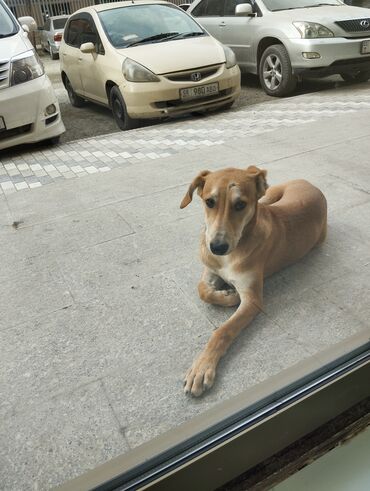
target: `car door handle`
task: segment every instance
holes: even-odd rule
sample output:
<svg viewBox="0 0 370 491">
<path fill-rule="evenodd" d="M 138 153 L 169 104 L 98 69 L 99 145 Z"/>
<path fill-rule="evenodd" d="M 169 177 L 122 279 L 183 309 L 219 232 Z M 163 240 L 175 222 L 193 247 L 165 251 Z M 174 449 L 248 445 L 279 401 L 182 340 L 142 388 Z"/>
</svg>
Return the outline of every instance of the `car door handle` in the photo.
<svg viewBox="0 0 370 491">
<path fill-rule="evenodd" d="M 226 25 L 226 24 L 223 20 L 219 25 L 219 27 L 225 27 Z"/>
<path fill-rule="evenodd" d="M 82 58 L 78 58 L 78 61 L 82 61 Z"/>
</svg>

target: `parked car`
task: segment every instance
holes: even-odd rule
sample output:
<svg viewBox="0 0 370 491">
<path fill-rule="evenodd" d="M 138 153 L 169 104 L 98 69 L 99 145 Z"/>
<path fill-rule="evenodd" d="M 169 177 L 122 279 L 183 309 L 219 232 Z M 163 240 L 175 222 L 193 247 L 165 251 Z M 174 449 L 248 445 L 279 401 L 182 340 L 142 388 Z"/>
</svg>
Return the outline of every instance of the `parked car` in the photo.
<svg viewBox="0 0 370 491">
<path fill-rule="evenodd" d="M 368 9 L 348 6 L 337 0 L 257 0 L 196 0 L 187 11 L 217 39 L 228 46 L 234 51 L 239 65 L 242 71 L 259 75 L 260 82 L 266 93 L 272 96 L 284 96 L 294 91 L 297 81 L 305 77 L 314 77 L 340 74 L 345 81 L 367 81 L 370 77 L 370 14 Z"/>
<path fill-rule="evenodd" d="M 39 29 L 40 33 L 40 40 L 42 48 L 50 54 L 51 59 L 57 59 L 59 56 L 59 49 L 63 34 L 65 25 L 68 19 L 68 16 L 64 15 L 60 16 L 49 17 L 45 22 L 44 26 Z"/>
<path fill-rule="evenodd" d="M 36 29 L 36 22 L 30 17 L 20 18 L 18 22 L 3 1 L 0 0 L 0 134 L 0 150 L 19 144 L 36 142 L 47 139 L 54 143 L 65 130 L 61 117 L 58 102 L 50 81 L 44 72 L 44 68 L 27 36 L 30 26 Z"/>
<path fill-rule="evenodd" d="M 119 127 L 124 130 L 137 126 L 137 120 L 145 118 L 161 118 L 193 111 L 201 111 L 230 106 L 240 93 L 240 71 L 236 63 L 235 56 L 230 48 L 223 46 L 205 31 L 193 18 L 173 4 L 163 1 L 142 0 L 133 2 L 124 2 L 96 5 L 79 10 L 69 18 L 60 49 L 62 79 L 72 105 L 81 106 L 86 99 L 111 107 L 115 119 Z"/>
</svg>

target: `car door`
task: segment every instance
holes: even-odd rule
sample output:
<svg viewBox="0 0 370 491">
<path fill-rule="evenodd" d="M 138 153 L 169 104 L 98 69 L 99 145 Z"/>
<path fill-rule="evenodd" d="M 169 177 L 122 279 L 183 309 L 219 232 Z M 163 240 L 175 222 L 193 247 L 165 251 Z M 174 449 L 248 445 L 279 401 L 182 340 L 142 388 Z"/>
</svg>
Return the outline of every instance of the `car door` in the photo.
<svg viewBox="0 0 370 491">
<path fill-rule="evenodd" d="M 66 26 L 64 34 L 64 44 L 63 49 L 60 53 L 62 70 L 64 71 L 70 82 L 74 91 L 81 95 L 83 91 L 80 73 L 79 59 L 81 54 L 80 47 L 81 44 L 80 39 L 84 26 L 84 19 L 80 17 L 80 13 L 75 16 L 70 18 L 70 19 Z"/>
<path fill-rule="evenodd" d="M 197 4 L 194 8 L 190 13 L 210 34 L 223 43 L 223 25 L 224 21 L 223 17 L 224 13 L 224 8 L 225 0 L 204 0 Z"/>
<path fill-rule="evenodd" d="M 255 35 L 255 27 L 259 22 L 259 17 L 239 16 L 235 16 L 235 10 L 237 5 L 243 3 L 252 3 L 248 0 L 225 0 L 225 6 L 222 31 L 222 42 L 231 48 L 235 54 L 240 67 L 248 70 L 253 63 L 253 58 Z"/>
<path fill-rule="evenodd" d="M 105 88 L 106 79 L 104 75 L 104 66 L 105 50 L 93 19 L 91 15 L 87 13 L 83 13 L 83 19 L 82 30 L 80 36 L 80 41 L 81 45 L 90 42 L 94 44 L 95 48 L 95 52 L 91 53 L 84 53 L 80 52 L 78 56 L 78 61 L 81 80 L 83 93 L 88 98 L 103 103 L 107 103 L 106 86 Z"/>
<path fill-rule="evenodd" d="M 254 49 L 253 45 L 255 29 L 254 25 L 256 22 L 257 17 L 235 16 L 235 9 L 238 4 L 245 3 L 251 3 L 252 0 L 203 0 L 191 11 L 191 15 L 195 17 L 199 23 L 203 26 L 217 39 L 224 44 L 230 47 L 235 52 L 238 64 L 247 71 L 253 71 L 253 53 Z"/>
</svg>

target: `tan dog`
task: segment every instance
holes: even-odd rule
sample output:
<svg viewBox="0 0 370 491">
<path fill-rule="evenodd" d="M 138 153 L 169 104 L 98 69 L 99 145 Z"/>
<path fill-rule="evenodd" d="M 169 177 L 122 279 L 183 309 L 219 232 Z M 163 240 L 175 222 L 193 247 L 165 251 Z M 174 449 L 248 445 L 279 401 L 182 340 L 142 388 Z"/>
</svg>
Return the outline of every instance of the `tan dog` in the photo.
<svg viewBox="0 0 370 491">
<path fill-rule="evenodd" d="M 191 201 L 196 188 L 205 206 L 205 229 L 201 239 L 201 258 L 205 267 L 198 289 L 202 301 L 223 306 L 239 306 L 235 313 L 211 335 L 206 347 L 190 368 L 185 378 L 185 392 L 198 396 L 213 385 L 215 377 L 217 364 L 241 330 L 246 327 L 262 309 L 262 295 L 264 278 L 299 260 L 315 246 L 323 241 L 326 235 L 327 209 L 326 199 L 319 189 L 304 180 L 294 180 L 281 185 L 268 188 L 266 181 L 266 171 L 250 165 L 246 170 L 230 168 L 214 172 L 203 171 L 192 182 L 180 206 L 184 209 Z"/>
</svg>

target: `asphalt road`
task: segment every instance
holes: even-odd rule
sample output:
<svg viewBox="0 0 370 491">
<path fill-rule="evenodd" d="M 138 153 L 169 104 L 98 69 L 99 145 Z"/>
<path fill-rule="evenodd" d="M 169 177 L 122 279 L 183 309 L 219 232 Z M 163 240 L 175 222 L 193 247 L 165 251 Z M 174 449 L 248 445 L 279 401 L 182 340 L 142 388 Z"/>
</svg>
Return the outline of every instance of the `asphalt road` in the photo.
<svg viewBox="0 0 370 491">
<path fill-rule="evenodd" d="M 66 129 L 66 133 L 62 135 L 61 141 L 66 142 L 78 139 L 92 137 L 110 133 L 120 131 L 116 125 L 109 109 L 88 102 L 83 108 L 73 108 L 69 102 L 67 94 L 63 86 L 60 75 L 59 60 L 52 61 L 46 53 L 40 53 L 45 66 L 45 70 L 52 82 L 57 93 L 60 104 L 63 119 Z M 266 101 L 275 101 L 276 99 L 267 95 L 261 88 L 257 77 L 249 75 L 242 77 L 242 91 L 239 99 L 235 102 L 234 107 L 241 107 L 254 105 Z M 330 89 L 340 86 L 346 85 L 339 76 L 333 76 L 325 79 L 321 79 L 305 81 L 298 86 L 294 96 L 307 93 Z M 149 124 L 163 124 L 165 123 L 154 122 Z M 190 115 L 188 117 L 207 117 Z"/>
</svg>

